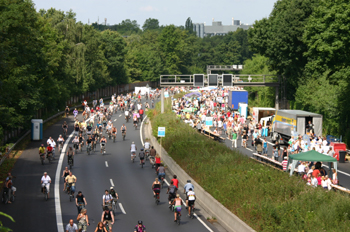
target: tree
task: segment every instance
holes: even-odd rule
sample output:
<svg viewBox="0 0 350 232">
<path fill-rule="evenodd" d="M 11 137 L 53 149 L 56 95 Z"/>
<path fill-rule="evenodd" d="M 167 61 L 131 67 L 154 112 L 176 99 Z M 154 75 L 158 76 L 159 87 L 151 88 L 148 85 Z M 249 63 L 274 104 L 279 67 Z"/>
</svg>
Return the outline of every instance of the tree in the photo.
<svg viewBox="0 0 350 232">
<path fill-rule="evenodd" d="M 127 20 L 124 20 L 118 25 L 117 30 L 120 34 L 125 35 L 130 35 L 134 33 L 138 33 L 141 32 L 140 26 L 138 25 L 136 20 L 131 21 L 130 19 L 125 19 Z"/>
<path fill-rule="evenodd" d="M 150 19 L 146 19 L 142 27 L 143 31 L 150 30 L 155 30 L 159 29 L 159 23 L 158 19 L 148 18 Z"/>
<path fill-rule="evenodd" d="M 193 33 L 194 32 L 193 29 L 193 25 L 192 21 L 190 17 L 188 17 L 185 23 L 185 31 L 186 29 L 189 33 Z"/>
<path fill-rule="evenodd" d="M 253 50 L 268 58 L 271 69 L 277 70 L 278 74 L 285 74 L 287 81 L 287 86 L 289 95 L 289 99 L 293 99 L 293 94 L 300 83 L 299 79 L 307 62 L 307 58 L 303 55 L 307 50 L 307 46 L 302 39 L 308 20 L 314 9 L 318 4 L 319 0 L 282 0 L 276 2 L 272 11 L 268 19 L 265 18 L 254 23 L 253 27 L 248 30 L 249 42 Z"/>
</svg>

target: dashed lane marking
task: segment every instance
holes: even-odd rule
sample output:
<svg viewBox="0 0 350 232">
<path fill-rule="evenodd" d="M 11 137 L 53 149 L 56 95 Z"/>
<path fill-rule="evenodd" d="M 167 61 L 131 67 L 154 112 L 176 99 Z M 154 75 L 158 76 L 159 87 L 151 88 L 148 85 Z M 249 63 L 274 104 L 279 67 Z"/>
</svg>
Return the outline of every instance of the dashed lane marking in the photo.
<svg viewBox="0 0 350 232">
<path fill-rule="evenodd" d="M 121 210 L 123 214 L 127 214 L 126 213 L 121 203 L 118 203 Z"/>
<path fill-rule="evenodd" d="M 105 163 L 106 167 L 110 167 L 108 165 L 108 162 L 106 160 Z"/>
<path fill-rule="evenodd" d="M 110 179 L 111 186 L 114 187 L 114 183 L 112 179 Z"/>
</svg>

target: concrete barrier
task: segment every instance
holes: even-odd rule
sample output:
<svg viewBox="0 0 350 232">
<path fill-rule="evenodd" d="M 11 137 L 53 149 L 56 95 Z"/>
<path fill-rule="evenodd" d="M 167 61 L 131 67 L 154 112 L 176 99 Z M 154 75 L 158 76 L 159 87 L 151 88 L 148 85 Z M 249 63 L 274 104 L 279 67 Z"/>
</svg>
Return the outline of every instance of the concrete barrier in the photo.
<svg viewBox="0 0 350 232">
<path fill-rule="evenodd" d="M 188 179 L 191 179 L 195 187 L 195 191 L 197 199 L 196 200 L 211 216 L 215 217 L 218 221 L 227 231 L 240 232 L 250 232 L 255 231 L 225 207 L 207 192 L 186 173 L 168 154 L 160 145 L 157 140 L 152 134 L 152 128 L 150 120 L 147 118 L 143 126 L 143 132 L 145 136 L 144 138 L 148 138 L 156 150 L 159 155 L 161 152 L 161 158 L 164 163 L 169 171 L 176 174 L 180 184 L 183 186 L 185 185 Z"/>
</svg>

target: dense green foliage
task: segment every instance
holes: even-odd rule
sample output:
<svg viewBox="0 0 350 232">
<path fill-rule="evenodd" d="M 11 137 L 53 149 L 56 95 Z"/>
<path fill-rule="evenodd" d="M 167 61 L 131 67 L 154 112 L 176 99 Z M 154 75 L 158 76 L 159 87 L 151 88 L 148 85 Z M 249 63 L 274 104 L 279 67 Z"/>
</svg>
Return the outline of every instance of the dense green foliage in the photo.
<svg viewBox="0 0 350 232">
<path fill-rule="evenodd" d="M 350 37 L 349 33 L 350 17 L 350 1 L 340 0 L 331 1 L 321 0 L 278 0 L 269 17 L 255 22 L 254 27 L 249 30 L 249 41 L 252 49 L 268 59 L 268 66 L 270 70 L 275 70 L 277 74 L 284 75 L 287 81 L 287 98 L 293 102 L 292 107 L 322 114 L 324 118 L 324 134 L 344 135 L 347 143 L 350 144 L 350 109 L 347 105 L 350 99 L 349 72 L 350 56 L 348 55 L 350 48 Z"/>
<path fill-rule="evenodd" d="M 306 185 L 300 178 L 290 176 L 286 173 L 270 168 L 251 159 L 235 150 L 231 150 L 227 147 L 200 134 L 181 121 L 170 109 L 170 102 L 165 100 L 165 114 L 160 114 L 160 103 L 156 104 L 156 108 L 148 113 L 152 123 L 153 135 L 157 136 L 157 126 L 166 126 L 166 135 L 162 140 L 162 145 L 168 153 L 187 173 L 209 193 L 231 211 L 253 228 L 258 231 L 349 231 L 350 227 L 350 202 L 349 197 L 337 192 L 327 192 L 322 188 L 315 189 Z"/>
<path fill-rule="evenodd" d="M 52 114 L 58 110 L 63 110 L 66 100 L 73 96 L 81 95 L 87 92 L 92 92 L 100 88 L 138 81 L 158 81 L 160 74 L 180 74 L 205 73 L 207 64 L 226 64 L 243 63 L 244 59 L 251 58 L 251 53 L 248 47 L 247 31 L 240 30 L 229 35 L 202 39 L 195 36 L 190 18 L 186 22 L 186 27 L 160 26 L 157 19 L 150 18 L 145 21 L 141 30 L 139 24 L 134 20 L 127 19 L 116 25 L 85 25 L 77 21 L 73 11 L 65 12 L 54 9 L 36 11 L 32 0 L 0 0 L 0 86 L 1 90 L 0 101 L 0 117 L 5 119 L 0 122 L 0 136 L 5 130 L 9 131 L 19 128 L 28 128 L 30 119 L 35 116 L 39 109 L 45 109 L 46 114 Z"/>
</svg>

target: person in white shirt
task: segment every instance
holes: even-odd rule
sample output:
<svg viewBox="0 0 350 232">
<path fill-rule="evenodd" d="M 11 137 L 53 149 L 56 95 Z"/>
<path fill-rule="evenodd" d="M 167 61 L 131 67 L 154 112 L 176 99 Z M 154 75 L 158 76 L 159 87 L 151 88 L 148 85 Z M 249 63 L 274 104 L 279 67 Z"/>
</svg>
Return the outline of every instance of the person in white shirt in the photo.
<svg viewBox="0 0 350 232">
<path fill-rule="evenodd" d="M 305 172 L 305 163 L 304 162 L 302 163 L 298 166 L 298 172 L 300 176 L 303 176 Z"/>
<path fill-rule="evenodd" d="M 113 199 L 112 195 L 110 194 L 108 190 L 105 190 L 105 194 L 103 196 L 103 206 L 105 206 L 111 204 Z"/>
<path fill-rule="evenodd" d="M 327 146 L 328 143 L 326 139 L 324 140 L 323 140 L 322 144 L 324 145 L 322 146 Z"/>
<path fill-rule="evenodd" d="M 55 157 L 55 153 L 56 143 L 53 138 L 49 137 L 51 138 L 51 143 L 50 143 L 53 149 L 53 153 L 52 151 L 53 157 Z"/>
<path fill-rule="evenodd" d="M 131 154 L 131 160 L 133 160 L 133 152 L 135 156 L 136 154 L 136 152 L 137 148 L 134 142 L 133 141 L 130 148 Z"/>
<path fill-rule="evenodd" d="M 311 186 L 313 187 L 317 187 L 318 185 L 318 181 L 316 177 L 312 176 L 311 179 Z"/>
<path fill-rule="evenodd" d="M 145 151 L 149 151 L 150 149 L 150 144 L 147 140 L 144 144 Z"/>
<path fill-rule="evenodd" d="M 196 197 L 195 193 L 192 188 L 189 188 L 189 191 L 187 193 L 188 205 L 187 203 L 188 209 L 188 215 L 190 215 L 190 212 L 192 207 L 192 205 L 194 209 L 194 205 L 196 198 Z"/>
<path fill-rule="evenodd" d="M 50 176 L 47 175 L 47 171 L 46 173 L 45 171 L 41 179 L 42 188 L 46 186 L 48 197 L 49 199 L 50 186 L 51 180 Z"/>
<path fill-rule="evenodd" d="M 320 144 L 316 147 L 316 151 L 322 154 L 324 153 L 323 148 L 322 149 L 321 144 Z"/>
<path fill-rule="evenodd" d="M 74 223 L 73 219 L 70 219 L 69 224 L 67 224 L 66 229 L 66 231 L 64 232 L 78 232 L 78 228 L 76 224 Z"/>
</svg>

